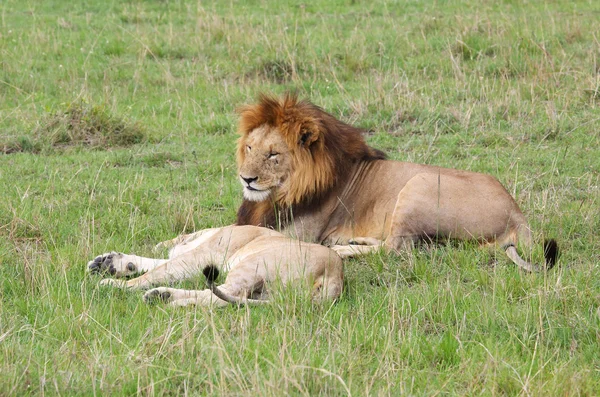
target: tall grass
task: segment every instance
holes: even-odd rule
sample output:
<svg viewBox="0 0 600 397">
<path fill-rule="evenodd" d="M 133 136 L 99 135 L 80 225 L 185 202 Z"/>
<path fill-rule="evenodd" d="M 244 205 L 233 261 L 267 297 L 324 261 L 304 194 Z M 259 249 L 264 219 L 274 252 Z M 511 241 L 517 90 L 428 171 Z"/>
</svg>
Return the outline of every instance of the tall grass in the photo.
<svg viewBox="0 0 600 397">
<path fill-rule="evenodd" d="M 23 2 L 8 0 L 0 4 L 0 308 L 0 395 L 54 394 L 383 395 L 418 394 L 595 395 L 600 388 L 598 373 L 600 307 L 599 252 L 600 145 L 598 8 L 593 1 L 466 2 L 251 2 Z M 234 163 L 236 107 L 254 100 L 260 91 L 279 93 L 293 89 L 344 120 L 366 129 L 368 142 L 393 158 L 492 173 L 502 181 L 529 217 L 538 242 L 545 237 L 557 237 L 563 251 L 559 267 L 548 274 L 521 274 L 501 253 L 467 243 L 417 251 L 407 256 L 374 255 L 346 262 L 345 294 L 335 305 L 312 306 L 305 290 L 274 290 L 272 306 L 210 312 L 202 308 L 178 310 L 143 305 L 140 293 L 100 288 L 85 272 L 85 262 L 95 255 L 112 250 L 149 255 L 154 244 L 182 232 L 232 223 L 241 198 Z M 193 289 L 203 284 L 200 278 L 179 284 Z M 541 261 L 541 247 L 530 253 L 534 261 Z"/>
</svg>

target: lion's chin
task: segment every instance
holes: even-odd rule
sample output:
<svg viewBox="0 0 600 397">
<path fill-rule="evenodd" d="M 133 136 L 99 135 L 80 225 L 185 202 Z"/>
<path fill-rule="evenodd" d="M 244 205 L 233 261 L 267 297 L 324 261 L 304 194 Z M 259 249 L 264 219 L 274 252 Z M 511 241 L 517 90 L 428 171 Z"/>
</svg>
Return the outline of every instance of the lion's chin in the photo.
<svg viewBox="0 0 600 397">
<path fill-rule="evenodd" d="M 246 200 L 258 202 L 266 200 L 269 196 L 270 194 L 270 190 L 249 190 L 249 189 L 245 187 L 243 191 L 244 196 Z"/>
</svg>

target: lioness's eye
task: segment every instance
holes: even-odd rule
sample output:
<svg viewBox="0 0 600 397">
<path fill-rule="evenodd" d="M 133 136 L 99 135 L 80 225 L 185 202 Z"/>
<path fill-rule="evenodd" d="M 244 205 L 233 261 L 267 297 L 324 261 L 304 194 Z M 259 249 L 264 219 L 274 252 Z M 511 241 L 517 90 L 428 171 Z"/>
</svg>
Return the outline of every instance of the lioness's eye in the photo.
<svg viewBox="0 0 600 397">
<path fill-rule="evenodd" d="M 251 150 L 251 146 L 250 145 L 246 145 L 246 150 L 249 151 Z"/>
<path fill-rule="evenodd" d="M 279 153 L 270 153 L 268 157 L 270 159 L 272 159 L 279 155 Z"/>
</svg>

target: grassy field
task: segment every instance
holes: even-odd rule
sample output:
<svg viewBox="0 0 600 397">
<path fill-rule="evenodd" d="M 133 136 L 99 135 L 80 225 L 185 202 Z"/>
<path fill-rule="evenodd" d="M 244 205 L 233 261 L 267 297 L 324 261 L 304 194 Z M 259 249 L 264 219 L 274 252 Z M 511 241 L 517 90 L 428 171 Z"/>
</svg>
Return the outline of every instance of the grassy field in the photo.
<svg viewBox="0 0 600 397">
<path fill-rule="evenodd" d="M 600 186 L 600 5 L 595 1 L 313 1 L 236 1 L 212 2 L 152 1 L 4 1 L 0 5 L 0 395 L 317 395 L 596 395 L 600 389 Z M 292 89 L 346 121 L 365 128 L 370 144 L 387 152 L 391 158 L 492 173 L 508 188 L 529 218 L 537 239 L 556 236 L 563 251 L 559 267 L 546 274 L 527 275 L 517 270 L 502 253 L 463 243 L 397 256 L 375 255 L 346 262 L 345 292 L 337 305 L 311 305 L 305 290 L 275 292 L 273 306 L 213 311 L 146 306 L 138 293 L 98 287 L 99 278 L 86 275 L 86 262 L 97 254 L 113 250 L 151 256 L 154 244 L 184 231 L 233 223 L 241 195 L 234 163 L 236 107 L 254 101 L 259 92 L 281 93 Z M 193 289 L 204 284 L 200 278 L 179 284 Z M 539 246 L 531 255 L 538 263 L 542 256 Z"/>
</svg>

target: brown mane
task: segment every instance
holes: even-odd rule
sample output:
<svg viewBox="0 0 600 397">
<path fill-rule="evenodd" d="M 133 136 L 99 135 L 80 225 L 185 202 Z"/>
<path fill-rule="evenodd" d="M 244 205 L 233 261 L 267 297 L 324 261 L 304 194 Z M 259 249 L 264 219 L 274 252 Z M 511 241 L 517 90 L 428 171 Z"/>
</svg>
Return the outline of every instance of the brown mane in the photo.
<svg viewBox="0 0 600 397">
<path fill-rule="evenodd" d="M 240 109 L 239 133 L 242 137 L 238 140 L 237 157 L 238 165 L 245 160 L 245 140 L 250 132 L 265 124 L 277 128 L 286 141 L 292 155 L 293 170 L 289 178 L 289 183 L 286 190 L 278 194 L 274 202 L 252 202 L 244 201 L 238 212 L 238 224 L 259 224 L 267 226 L 274 226 L 276 216 L 273 211 L 274 204 L 281 209 L 290 208 L 294 206 L 305 206 L 330 191 L 337 183 L 345 181 L 353 166 L 360 161 L 368 161 L 386 158 L 384 153 L 367 145 L 362 135 L 362 130 L 340 121 L 319 107 L 307 101 L 299 101 L 296 95 L 288 93 L 281 99 L 262 94 L 257 104 L 246 106 Z"/>
</svg>

